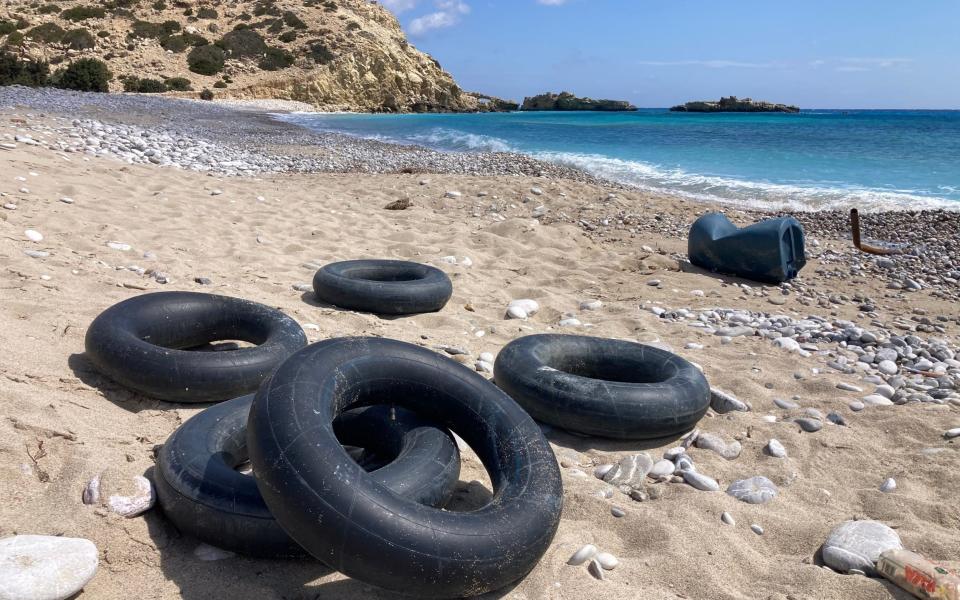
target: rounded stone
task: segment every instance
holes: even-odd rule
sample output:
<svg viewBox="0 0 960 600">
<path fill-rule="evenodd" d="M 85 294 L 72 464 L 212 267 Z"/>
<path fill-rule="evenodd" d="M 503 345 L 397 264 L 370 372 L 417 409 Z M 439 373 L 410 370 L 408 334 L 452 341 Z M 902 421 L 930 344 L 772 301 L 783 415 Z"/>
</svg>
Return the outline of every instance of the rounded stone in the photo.
<svg viewBox="0 0 960 600">
<path fill-rule="evenodd" d="M 676 468 L 674 463 L 669 460 L 663 459 L 655 462 L 648 475 L 652 478 L 659 478 L 666 477 L 673 474 Z"/>
<path fill-rule="evenodd" d="M 761 476 L 756 476 L 751 478 L 735 481 L 727 488 L 726 493 L 741 501 L 752 504 L 764 504 L 774 499 L 777 495 L 778 491 L 774 483 L 765 477 Z"/>
<path fill-rule="evenodd" d="M 93 578 L 98 566 L 98 552 L 96 546 L 88 539 L 31 535 L 18 535 L 0 540 L 0 600 L 63 600 L 76 594 Z"/>
<path fill-rule="evenodd" d="M 769 455 L 778 458 L 787 458 L 787 452 L 785 448 L 779 440 L 775 439 L 770 439 L 766 447 L 766 450 Z"/>
<path fill-rule="evenodd" d="M 682 474 L 684 481 L 696 489 L 703 491 L 719 491 L 719 485 L 716 480 L 692 470 L 684 470 Z"/>
<path fill-rule="evenodd" d="M 841 572 L 847 572 L 854 569 L 870 574 L 875 573 L 875 565 L 882 552 L 903 547 L 899 536 L 894 530 L 883 524 L 876 521 L 865 520 L 863 521 L 847 521 L 839 525 L 831 531 L 822 547 L 823 560 L 830 567 Z"/>
<path fill-rule="evenodd" d="M 821 430 L 823 425 L 821 421 L 813 418 L 799 418 L 794 420 L 804 431 L 811 433 Z"/>
<path fill-rule="evenodd" d="M 721 515 L 721 521 L 725 524 L 732 526 L 735 526 L 735 520 L 729 512 L 723 512 Z"/>
<path fill-rule="evenodd" d="M 879 489 L 881 492 L 888 493 L 892 492 L 896 490 L 897 486 L 896 482 L 894 478 L 887 478 L 881 485 Z"/>
</svg>

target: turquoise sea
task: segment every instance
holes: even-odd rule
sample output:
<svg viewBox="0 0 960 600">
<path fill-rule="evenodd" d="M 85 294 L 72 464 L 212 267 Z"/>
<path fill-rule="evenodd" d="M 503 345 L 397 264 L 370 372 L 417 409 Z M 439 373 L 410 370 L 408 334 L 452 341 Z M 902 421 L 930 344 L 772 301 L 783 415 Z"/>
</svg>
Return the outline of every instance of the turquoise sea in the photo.
<svg viewBox="0 0 960 600">
<path fill-rule="evenodd" d="M 309 128 L 449 151 L 512 151 L 583 168 L 603 177 L 649 189 L 751 206 L 794 209 L 847 208 L 876 209 L 960 208 L 960 111 L 809 110 L 796 114 L 703 114 L 671 113 L 664 109 L 643 109 L 634 113 L 536 113 L 384 115 L 295 113 L 277 117 Z"/>
</svg>

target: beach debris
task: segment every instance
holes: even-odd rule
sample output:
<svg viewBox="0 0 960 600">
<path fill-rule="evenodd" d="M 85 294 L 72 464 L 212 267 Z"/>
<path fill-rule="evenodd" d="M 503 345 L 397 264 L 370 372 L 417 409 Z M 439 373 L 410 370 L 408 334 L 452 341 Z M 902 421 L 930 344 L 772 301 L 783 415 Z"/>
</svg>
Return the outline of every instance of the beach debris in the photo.
<svg viewBox="0 0 960 600">
<path fill-rule="evenodd" d="M 735 526 L 736 522 L 732 515 L 728 512 L 724 511 L 721 515 L 721 521 L 725 524 L 732 526 Z"/>
<path fill-rule="evenodd" d="M 765 450 L 770 456 L 777 458 L 787 458 L 787 450 L 780 441 L 774 438 L 771 438 L 766 445 Z"/>
<path fill-rule="evenodd" d="M 746 404 L 731 394 L 716 388 L 710 387 L 711 397 L 711 407 L 716 413 L 723 414 L 736 411 L 745 412 L 750 411 L 750 407 Z"/>
<path fill-rule="evenodd" d="M 405 210 L 413 206 L 412 201 L 408 198 L 402 198 L 389 203 L 384 207 L 387 210 Z"/>
<path fill-rule="evenodd" d="M 890 248 L 882 248 L 861 242 L 861 232 L 859 216 L 859 210 L 853 207 L 850 211 L 851 230 L 853 241 L 853 245 L 862 252 L 877 255 L 888 255 L 901 254 L 902 250 Z"/>
<path fill-rule="evenodd" d="M 30 241 L 37 242 L 43 241 L 44 237 L 41 233 L 37 231 L 32 229 L 24 230 L 24 234 Z"/>
<path fill-rule="evenodd" d="M 518 299 L 510 302 L 507 307 L 506 316 L 509 319 L 520 319 L 524 320 L 536 314 L 539 310 L 539 305 L 535 300 L 529 299 Z"/>
<path fill-rule="evenodd" d="M 64 600 L 77 594 L 94 576 L 98 567 L 98 550 L 92 542 L 86 539 L 55 536 L 29 535 L 18 535 L 0 539 L 0 598 L 7 600 Z"/>
<path fill-rule="evenodd" d="M 739 457 L 742 451 L 742 446 L 739 441 L 733 441 L 729 443 L 724 442 L 721 437 L 708 433 L 700 433 L 695 440 L 695 446 L 698 448 L 711 450 L 724 458 L 728 460 L 734 460 Z"/>
<path fill-rule="evenodd" d="M 595 578 L 599 580 L 604 580 L 605 578 L 603 568 L 597 559 L 593 557 L 588 564 L 588 572 Z"/>
<path fill-rule="evenodd" d="M 714 479 L 708 476 L 699 473 L 691 469 L 682 471 L 683 480 L 688 484 L 697 489 L 703 491 L 720 491 L 719 483 Z"/>
<path fill-rule="evenodd" d="M 755 534 L 759 535 L 763 535 L 764 533 L 764 529 L 758 524 L 751 524 L 750 528 Z"/>
<path fill-rule="evenodd" d="M 889 493 L 895 491 L 897 488 L 897 484 L 894 478 L 887 478 L 881 485 L 879 488 L 880 492 Z"/>
<path fill-rule="evenodd" d="M 773 500 L 778 495 L 778 490 L 775 484 L 764 476 L 756 476 L 746 479 L 738 480 L 729 485 L 725 493 L 743 502 L 754 504 L 764 504 Z"/>
<path fill-rule="evenodd" d="M 586 544 L 579 549 L 567 560 L 567 565 L 578 566 L 583 564 L 594 557 L 598 552 L 598 548 L 592 544 Z"/>
<path fill-rule="evenodd" d="M 941 566 L 937 565 L 915 552 L 900 550 L 888 550 L 881 553 L 876 569 L 882 576 L 918 598 L 928 600 L 955 600 L 960 597 L 960 577 Z"/>
<path fill-rule="evenodd" d="M 902 549 L 902 543 L 898 534 L 891 528 L 879 522 L 870 520 L 843 522 L 831 531 L 821 549 L 824 562 L 830 567 L 840 572 L 847 572 L 854 568 L 868 574 L 872 574 L 882 551 Z"/>
<path fill-rule="evenodd" d="M 619 561 L 613 554 L 605 552 L 599 552 L 593 559 L 605 570 L 612 570 L 619 565 Z"/>
<path fill-rule="evenodd" d="M 233 552 L 209 545 L 205 543 L 201 543 L 193 551 L 194 556 L 201 561 L 208 562 L 232 558 L 237 555 Z"/>
</svg>

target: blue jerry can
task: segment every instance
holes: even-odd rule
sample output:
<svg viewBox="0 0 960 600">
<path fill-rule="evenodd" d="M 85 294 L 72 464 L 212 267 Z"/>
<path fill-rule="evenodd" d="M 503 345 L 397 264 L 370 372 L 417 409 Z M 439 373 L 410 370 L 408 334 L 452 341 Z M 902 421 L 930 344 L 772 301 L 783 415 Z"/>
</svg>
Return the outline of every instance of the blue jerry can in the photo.
<svg viewBox="0 0 960 600">
<path fill-rule="evenodd" d="M 707 213 L 695 221 L 690 230 L 688 241 L 688 255 L 691 263 L 706 269 L 767 283 L 778 283 L 794 278 L 805 264 L 804 235 L 802 225 L 793 217 L 785 217 L 770 219 L 739 229 L 722 213 Z"/>
</svg>

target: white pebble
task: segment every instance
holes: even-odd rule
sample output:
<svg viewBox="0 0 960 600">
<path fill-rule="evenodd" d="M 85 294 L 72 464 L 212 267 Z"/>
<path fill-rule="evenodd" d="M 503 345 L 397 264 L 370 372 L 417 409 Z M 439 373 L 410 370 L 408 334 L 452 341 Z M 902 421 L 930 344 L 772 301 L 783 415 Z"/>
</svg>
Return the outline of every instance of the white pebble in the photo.
<svg viewBox="0 0 960 600">
<path fill-rule="evenodd" d="M 458 191 L 448 191 L 444 194 L 446 198 L 454 199 L 458 199 L 462 197 L 462 193 Z"/>
<path fill-rule="evenodd" d="M 59 201 L 66 204 L 74 204 L 75 200 L 69 197 L 60 197 Z"/>
<path fill-rule="evenodd" d="M 595 559 L 600 565 L 604 570 L 612 570 L 618 566 L 619 561 L 614 555 L 605 552 L 601 552 L 596 555 Z"/>
<path fill-rule="evenodd" d="M 35 242 L 39 242 L 43 240 L 44 236 L 39 232 L 35 230 L 29 229 L 24 231 L 24 235 L 30 240 Z"/>
<path fill-rule="evenodd" d="M 222 190 L 218 189 L 213 189 L 210 194 L 213 196 L 215 196 L 222 195 L 224 192 Z"/>
<path fill-rule="evenodd" d="M 955 438 L 960 437 L 960 427 L 954 428 L 946 431 L 944 435 L 945 439 L 951 439 Z"/>
<path fill-rule="evenodd" d="M 443 263 L 455 265 L 457 264 L 457 260 L 456 256 L 444 256 L 439 259 L 439 261 Z"/>
<path fill-rule="evenodd" d="M 735 526 L 735 520 L 729 512 L 723 512 L 721 515 L 721 521 L 726 524 L 731 526 Z"/>
<path fill-rule="evenodd" d="M 787 452 L 785 448 L 779 440 L 775 439 L 770 439 L 766 447 L 767 452 L 772 456 L 778 458 L 787 458 Z"/>
<path fill-rule="evenodd" d="M 145 512 L 154 506 L 156 498 L 152 484 L 146 477 L 138 475 L 133 478 L 136 489 L 135 493 L 129 496 L 112 495 L 108 499 L 108 505 L 111 510 L 116 513 L 127 518 L 133 518 Z"/>
<path fill-rule="evenodd" d="M 132 248 L 130 244 L 114 241 L 108 241 L 105 245 L 113 249 L 121 251 L 128 251 Z"/>
<path fill-rule="evenodd" d="M 588 544 L 583 546 L 578 550 L 567 560 L 567 565 L 578 566 L 583 564 L 594 557 L 598 551 L 597 547 L 591 544 Z"/>
<path fill-rule="evenodd" d="M 760 525 L 756 524 L 752 524 L 750 527 L 753 532 L 758 535 L 762 535 L 764 534 L 764 530 Z"/>
<path fill-rule="evenodd" d="M 98 550 L 92 542 L 86 539 L 55 536 L 17 535 L 0 539 L 0 598 L 7 600 L 62 600 L 73 597 L 94 577 L 98 566 Z"/>
<path fill-rule="evenodd" d="M 587 301 L 582 301 L 580 304 L 580 309 L 593 311 L 598 310 L 602 307 L 602 302 L 599 300 L 589 300 Z"/>
<path fill-rule="evenodd" d="M 896 490 L 897 486 L 896 482 L 894 478 L 887 478 L 881 485 L 879 489 L 881 492 L 888 493 L 892 492 Z"/>
</svg>

